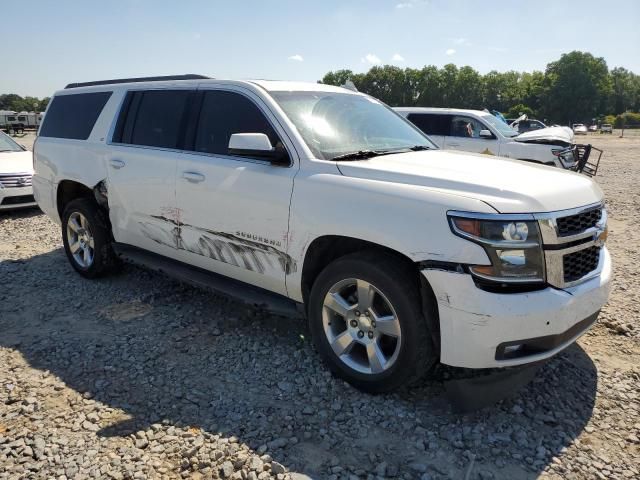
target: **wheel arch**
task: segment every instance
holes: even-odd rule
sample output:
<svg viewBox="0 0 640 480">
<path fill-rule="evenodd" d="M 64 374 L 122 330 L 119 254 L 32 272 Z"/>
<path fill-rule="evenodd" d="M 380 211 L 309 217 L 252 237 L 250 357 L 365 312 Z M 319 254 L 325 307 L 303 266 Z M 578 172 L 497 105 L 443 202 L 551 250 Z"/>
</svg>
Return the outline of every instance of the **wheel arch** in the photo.
<svg viewBox="0 0 640 480">
<path fill-rule="evenodd" d="M 408 273 L 416 281 L 421 294 L 421 300 L 424 317 L 428 322 L 439 357 L 440 343 L 440 325 L 436 298 L 432 288 L 425 277 L 421 274 L 418 264 L 404 254 L 389 247 L 365 240 L 352 237 L 336 235 L 326 235 L 315 238 L 309 245 L 305 252 L 301 277 L 301 289 L 305 308 L 305 312 L 312 286 L 320 273 L 330 263 L 346 255 L 357 252 L 372 251 L 395 258 L 404 265 Z"/>
<path fill-rule="evenodd" d="M 63 213 L 66 206 L 69 202 L 78 198 L 89 198 L 95 200 L 99 206 L 103 208 L 107 207 L 106 200 L 106 186 L 104 181 L 101 181 L 92 188 L 80 182 L 73 180 L 63 180 L 58 183 L 56 194 L 56 207 L 58 212 L 59 218 L 62 218 Z"/>
</svg>

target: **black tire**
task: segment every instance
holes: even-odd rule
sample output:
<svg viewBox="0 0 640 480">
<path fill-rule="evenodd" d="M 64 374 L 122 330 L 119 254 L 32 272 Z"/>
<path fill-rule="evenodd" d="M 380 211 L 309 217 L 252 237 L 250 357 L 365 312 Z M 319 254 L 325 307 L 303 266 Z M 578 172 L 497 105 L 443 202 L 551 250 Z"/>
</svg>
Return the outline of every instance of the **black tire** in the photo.
<svg viewBox="0 0 640 480">
<path fill-rule="evenodd" d="M 357 388 L 368 393 L 383 393 L 417 382 L 426 375 L 437 362 L 437 350 L 434 346 L 428 322 L 423 311 L 422 299 L 419 291 L 420 285 L 416 272 L 393 256 L 373 251 L 368 251 L 348 255 L 335 260 L 322 271 L 314 283 L 309 297 L 308 316 L 311 333 L 316 348 L 332 372 Z M 362 373 L 350 367 L 337 356 L 331 347 L 323 326 L 323 310 L 325 297 L 332 287 L 343 280 L 352 278 L 363 280 L 371 284 L 383 294 L 396 312 L 400 325 L 402 339 L 397 357 L 392 365 L 380 373 Z M 432 304 L 423 310 L 431 312 L 435 311 Z"/>
<path fill-rule="evenodd" d="M 110 225 L 107 217 L 104 211 L 102 211 L 95 201 L 89 198 L 79 198 L 68 203 L 64 210 L 62 217 L 62 235 L 65 252 L 69 261 L 75 270 L 81 275 L 86 278 L 92 279 L 103 275 L 111 271 L 118 265 L 118 261 L 112 247 Z M 76 261 L 73 254 L 70 249 L 67 228 L 70 216 L 77 212 L 84 216 L 88 222 L 88 228 L 93 238 L 94 243 L 93 254 L 93 262 L 88 266 L 83 266 Z"/>
</svg>

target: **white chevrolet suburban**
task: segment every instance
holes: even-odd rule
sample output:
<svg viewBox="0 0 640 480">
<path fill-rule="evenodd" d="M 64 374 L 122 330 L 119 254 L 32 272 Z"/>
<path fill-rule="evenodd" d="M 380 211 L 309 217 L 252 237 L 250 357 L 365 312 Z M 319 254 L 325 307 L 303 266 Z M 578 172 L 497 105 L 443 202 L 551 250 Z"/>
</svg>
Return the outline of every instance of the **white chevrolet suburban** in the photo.
<svg viewBox="0 0 640 480">
<path fill-rule="evenodd" d="M 419 379 L 436 362 L 474 369 L 528 364 L 549 358 L 579 338 L 594 322 L 610 291 L 611 261 L 605 245 L 607 217 L 600 188 L 589 178 L 554 168 L 501 158 L 440 150 L 412 124 L 379 101 L 367 95 L 328 85 L 271 81 L 226 81 L 194 76 L 181 76 L 71 84 L 53 96 L 35 145 L 35 194 L 40 207 L 61 226 L 64 248 L 72 267 L 88 279 L 105 273 L 121 259 L 136 262 L 279 311 L 305 313 L 317 349 L 334 373 L 369 393 L 387 391 Z"/>
<path fill-rule="evenodd" d="M 394 109 L 413 123 L 431 138 L 439 147 L 449 150 L 458 150 L 506 157 L 568 169 L 576 168 L 574 137 L 570 128 L 558 126 L 532 129 L 521 133 L 487 111 L 440 108 L 412 107 L 399 107 Z"/>
</svg>

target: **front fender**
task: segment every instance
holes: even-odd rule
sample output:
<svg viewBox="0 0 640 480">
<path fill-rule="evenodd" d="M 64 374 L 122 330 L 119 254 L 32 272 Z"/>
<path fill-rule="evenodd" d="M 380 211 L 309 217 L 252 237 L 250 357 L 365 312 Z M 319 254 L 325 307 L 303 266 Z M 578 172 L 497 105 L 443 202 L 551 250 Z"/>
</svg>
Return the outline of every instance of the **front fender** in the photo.
<svg viewBox="0 0 640 480">
<path fill-rule="evenodd" d="M 306 173 L 301 171 L 296 178 L 291 207 L 288 249 L 289 255 L 303 265 L 308 248 L 315 239 L 328 235 L 350 237 L 370 242 L 396 251 L 416 262 L 431 260 L 475 264 L 489 262 L 483 247 L 451 234 L 446 215 L 447 210 L 455 210 L 495 213 L 494 209 L 482 201 L 425 187 L 343 176 L 338 173 Z M 287 287 L 289 296 L 298 301 L 302 301 L 302 268 L 287 277 Z"/>
</svg>

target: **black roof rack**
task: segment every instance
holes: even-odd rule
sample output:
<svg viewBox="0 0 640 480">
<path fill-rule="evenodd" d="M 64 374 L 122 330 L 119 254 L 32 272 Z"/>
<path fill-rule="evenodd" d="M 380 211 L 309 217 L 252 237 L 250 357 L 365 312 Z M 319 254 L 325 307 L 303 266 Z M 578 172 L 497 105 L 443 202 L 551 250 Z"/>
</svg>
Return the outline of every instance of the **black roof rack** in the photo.
<svg viewBox="0 0 640 480">
<path fill-rule="evenodd" d="M 96 81 L 79 83 L 69 83 L 64 89 L 68 89 L 81 87 L 103 85 L 129 83 L 159 81 L 186 80 L 211 79 L 211 77 L 195 74 L 186 74 L 182 75 L 160 76 L 146 77 L 128 78 Z"/>
</svg>

